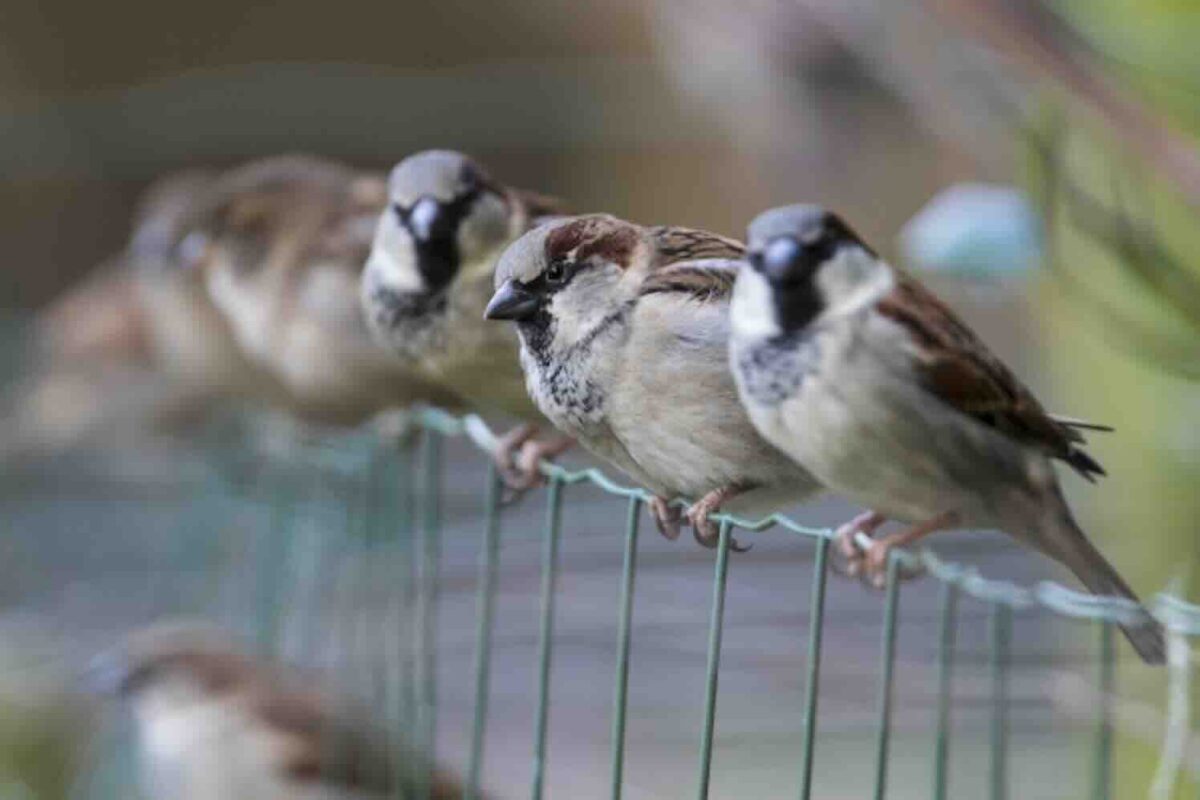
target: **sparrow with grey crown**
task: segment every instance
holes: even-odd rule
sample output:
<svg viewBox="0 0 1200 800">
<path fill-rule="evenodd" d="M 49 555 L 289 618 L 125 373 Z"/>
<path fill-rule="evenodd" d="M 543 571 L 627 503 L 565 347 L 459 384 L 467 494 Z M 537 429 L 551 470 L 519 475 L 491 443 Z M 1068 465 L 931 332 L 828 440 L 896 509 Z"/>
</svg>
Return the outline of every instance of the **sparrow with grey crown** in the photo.
<svg viewBox="0 0 1200 800">
<path fill-rule="evenodd" d="M 1068 567 L 1092 593 L 1138 599 L 1078 527 L 1062 495 L 1051 460 L 1062 460 L 1090 482 L 1105 472 L 1083 449 L 1082 429 L 1105 428 L 1049 415 L 1033 395 L 954 313 L 920 283 L 881 260 L 839 217 L 817 206 L 797 205 L 764 212 L 749 225 L 747 263 L 734 288 L 730 357 L 742 402 L 758 430 L 828 487 L 866 505 L 870 510 L 838 530 L 839 545 L 880 586 L 889 550 L 951 526 L 997 528 Z M 1146 615 L 1144 624 L 1125 626 L 1125 633 L 1145 662 L 1161 663 L 1165 652 L 1161 629 Z M 856 534 L 869 535 L 890 518 L 912 524 L 906 531 L 876 539 L 865 554 L 855 548 Z"/>
<path fill-rule="evenodd" d="M 380 413 L 418 403 L 455 405 L 458 396 L 427 377 L 417 364 L 397 359 L 377 345 L 364 322 L 358 296 L 361 267 L 369 251 L 375 221 L 387 197 L 383 175 L 359 172 L 340 163 L 308 156 L 291 155 L 255 160 L 223 174 L 212 186 L 177 245 L 181 255 L 200 273 L 216 308 L 224 315 L 244 352 L 282 385 L 289 410 L 307 419 L 326 424 L 354 424 Z"/>
<path fill-rule="evenodd" d="M 697 499 L 687 512 L 697 540 L 709 547 L 717 545 L 719 532 L 708 516 L 720 508 L 740 514 L 764 515 L 806 497 L 818 488 L 810 476 L 757 434 L 740 405 L 727 361 L 729 299 L 743 247 L 740 243 L 708 232 L 676 227 L 643 227 L 608 215 L 594 214 L 553 222 L 523 235 L 502 254 L 495 271 L 496 292 L 487 310 L 488 318 L 516 321 L 528 391 L 545 415 L 596 454 L 612 463 L 657 496 L 650 507 L 661 532 L 670 539 L 679 536 L 680 510 L 668 502 L 678 497 Z"/>
<path fill-rule="evenodd" d="M 361 298 L 369 325 L 379 341 L 402 356 L 418 361 L 428 372 L 483 411 L 498 411 L 515 417 L 524 423 L 502 438 L 495 457 L 511 488 L 529 488 L 540 480 L 536 463 L 564 451 L 572 442 L 560 436 L 538 437 L 544 421 L 524 390 L 514 332 L 483 322 L 483 311 L 491 294 L 493 268 L 497 256 L 508 243 L 557 210 L 555 202 L 539 195 L 501 185 L 470 157 L 453 151 L 433 150 L 412 155 L 395 166 L 388 181 L 388 205 L 378 220 L 374 242 L 362 277 Z M 519 453 L 516 469 L 512 468 L 513 455 Z"/>
</svg>

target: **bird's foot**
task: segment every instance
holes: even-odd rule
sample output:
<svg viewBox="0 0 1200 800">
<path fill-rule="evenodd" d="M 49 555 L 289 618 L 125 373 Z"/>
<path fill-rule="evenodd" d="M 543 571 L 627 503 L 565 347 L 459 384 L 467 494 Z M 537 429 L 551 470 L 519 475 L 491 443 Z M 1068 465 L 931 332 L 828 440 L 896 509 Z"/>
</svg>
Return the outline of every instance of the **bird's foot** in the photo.
<svg viewBox="0 0 1200 800">
<path fill-rule="evenodd" d="M 519 462 L 519 456 L 524 446 L 534 438 L 539 430 L 532 423 L 523 423 L 507 432 L 497 440 L 492 456 L 505 489 L 502 499 L 502 504 L 508 504 L 516 500 L 526 491 L 535 487 L 540 480 L 540 474 L 535 471 L 532 476 L 522 468 Z"/>
<path fill-rule="evenodd" d="M 838 527 L 833 536 L 833 543 L 837 553 L 841 556 L 841 561 L 831 562 L 836 573 L 856 579 L 862 577 L 866 555 L 855 539 L 860 533 L 869 536 L 886 521 L 886 517 L 874 511 L 868 511 L 858 515 L 844 524 Z"/>
<path fill-rule="evenodd" d="M 655 495 L 648 503 L 649 509 L 660 533 L 669 540 L 674 541 L 680 536 L 683 516 L 682 511 L 679 507 L 671 505 L 669 500 Z"/>
<path fill-rule="evenodd" d="M 545 482 L 540 470 L 542 461 L 546 460 L 551 461 L 574 445 L 574 438 L 561 434 L 556 434 L 547 438 L 531 438 L 523 442 L 515 460 L 517 473 L 522 477 L 524 488 L 535 488 Z"/>
<path fill-rule="evenodd" d="M 718 511 L 726 501 L 745 491 L 744 487 L 731 485 L 713 490 L 706 494 L 688 508 L 687 516 L 697 542 L 705 548 L 714 549 L 720 545 L 720 526 L 710 519 L 710 515 Z M 729 548 L 735 552 L 744 552 L 752 549 L 750 545 L 743 545 L 731 538 Z"/>
<path fill-rule="evenodd" d="M 849 537 L 857 554 L 857 558 L 852 558 L 847 568 L 848 574 L 861 576 L 863 580 L 879 590 L 885 587 L 889 557 L 893 549 L 910 545 L 937 531 L 953 526 L 960 521 L 960 514 L 951 510 L 911 526 L 905 530 L 875 539 L 865 549 L 859 546 L 853 533 Z M 897 577 L 902 580 L 909 580 L 923 573 L 923 568 L 918 566 L 898 569 Z M 843 544 L 842 553 L 847 553 Z"/>
</svg>

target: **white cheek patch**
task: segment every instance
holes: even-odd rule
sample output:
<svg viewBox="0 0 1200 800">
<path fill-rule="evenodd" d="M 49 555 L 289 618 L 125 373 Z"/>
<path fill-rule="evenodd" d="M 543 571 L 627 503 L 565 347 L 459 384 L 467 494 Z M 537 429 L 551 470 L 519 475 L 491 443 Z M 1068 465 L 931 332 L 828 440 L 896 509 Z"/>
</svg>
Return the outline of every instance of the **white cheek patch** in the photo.
<svg viewBox="0 0 1200 800">
<path fill-rule="evenodd" d="M 426 288 L 415 261 L 412 242 L 407 233 L 394 221 L 385 217 L 380 222 L 372 248 L 365 267 L 387 288 L 402 293 L 422 293 Z"/>
<path fill-rule="evenodd" d="M 770 285 L 764 278 L 749 267 L 742 269 L 737 279 L 733 293 L 730 313 L 732 334 L 736 337 L 751 340 L 768 339 L 777 336 L 782 332 L 776 319 L 775 308 Z"/>
<path fill-rule="evenodd" d="M 569 285 L 551 296 L 549 311 L 555 322 L 555 341 L 562 347 L 573 346 L 592 333 L 595 328 L 620 305 L 619 297 L 615 293 L 614 281 L 597 269 L 589 269 L 576 275 Z"/>
<path fill-rule="evenodd" d="M 831 309 L 838 313 L 852 313 L 875 302 L 890 292 L 895 286 L 894 274 L 881 262 L 865 252 L 853 250 L 839 254 L 834 263 L 824 267 L 818 275 L 818 286 L 823 296 L 827 298 Z"/>
<path fill-rule="evenodd" d="M 241 346 L 250 353 L 258 355 L 266 344 L 266 329 L 269 310 L 256 300 L 255 293 L 236 279 L 230 268 L 223 266 L 210 271 L 207 283 L 208 294 L 214 305 L 224 316 Z"/>
</svg>

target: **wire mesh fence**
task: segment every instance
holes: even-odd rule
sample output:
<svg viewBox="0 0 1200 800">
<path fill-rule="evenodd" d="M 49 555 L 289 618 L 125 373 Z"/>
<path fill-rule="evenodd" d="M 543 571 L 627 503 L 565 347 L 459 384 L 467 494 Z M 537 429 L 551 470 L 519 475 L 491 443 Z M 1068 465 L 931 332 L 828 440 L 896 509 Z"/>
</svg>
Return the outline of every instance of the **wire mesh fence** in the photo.
<svg viewBox="0 0 1200 800">
<path fill-rule="evenodd" d="M 163 469 L 165 454 L 137 461 L 97 454 L 11 473 L 5 481 L 11 547 L 6 578 L 10 608 L 53 603 L 66 628 L 90 632 L 75 644 L 90 651 L 132 625 L 170 615 L 201 615 L 252 637 L 265 653 L 324 668 L 383 717 L 400 745 L 432 756 L 397 786 L 397 797 L 432 797 L 432 763 L 449 761 L 461 770 L 464 798 L 517 796 L 704 797 L 1113 797 L 1115 732 L 1129 722 L 1162 753 L 1154 791 L 1164 798 L 1194 774 L 1188 686 L 1191 668 L 1189 638 L 1200 632 L 1200 608 L 1164 595 L 1153 606 L 1173 635 L 1163 712 L 1123 705 L 1114 627 L 1135 612 L 1125 603 L 1082 595 L 1046 581 L 1029 587 L 990 579 L 928 552 L 892 556 L 882 597 L 850 585 L 865 605 L 830 608 L 831 529 L 805 527 L 784 516 L 755 521 L 722 516 L 718 551 L 689 553 L 687 579 L 664 573 L 665 558 L 638 535 L 646 492 L 616 483 L 601 471 L 543 464 L 546 489 L 510 507 L 487 457 L 495 438 L 482 420 L 428 410 L 400 440 L 365 432 L 318 438 L 264 436 L 258 421 L 216 425 L 181 468 Z M 73 797 L 135 797 L 137 780 L 127 727 L 118 726 L 92 750 Z M 744 556 L 730 554 L 733 532 L 766 530 L 802 558 L 739 573 Z M 1060 619 L 1096 628 L 1091 648 L 1060 653 Z M 788 591 L 786 614 L 762 617 L 764 596 L 737 596 L 736 589 L 773 592 Z M 570 553 L 583 504 L 596 544 Z M 935 579 L 911 590 L 900 573 L 918 566 Z M 150 535 L 122 540 L 113 530 L 135 524 Z M 695 577 L 710 568 L 710 589 L 697 597 Z M 1074 715 L 1039 716 L 1052 699 Z M 448 474 L 445 449 L 454 444 L 453 464 L 473 462 Z M 1059 784 L 1043 793 L 1030 789 L 1048 776 Z M 584 610 L 589 628 L 562 622 Z M 921 649 L 905 653 L 921 621 Z M 746 691 L 746 675 L 766 685 Z M 762 569 L 778 567 L 778 584 Z"/>
</svg>

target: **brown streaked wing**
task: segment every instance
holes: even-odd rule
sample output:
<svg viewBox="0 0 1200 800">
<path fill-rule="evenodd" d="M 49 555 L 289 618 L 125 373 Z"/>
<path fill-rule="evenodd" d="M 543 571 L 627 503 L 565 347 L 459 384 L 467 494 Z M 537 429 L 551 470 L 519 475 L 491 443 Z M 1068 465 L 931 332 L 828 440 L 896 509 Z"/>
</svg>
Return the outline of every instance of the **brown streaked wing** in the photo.
<svg viewBox="0 0 1200 800">
<path fill-rule="evenodd" d="M 1102 472 L 1097 464 L 1073 446 L 1083 438 L 1077 430 L 1050 417 L 1034 396 L 949 308 L 914 279 L 900 274 L 895 290 L 876 304 L 879 313 L 909 331 L 915 344 L 918 376 L 924 388 L 948 405 L 1021 442 L 1041 449 L 1051 456 L 1065 460 L 1082 473 Z"/>
<path fill-rule="evenodd" d="M 640 294 L 644 296 L 659 293 L 683 293 L 701 301 L 727 299 L 731 294 L 737 274 L 736 269 L 717 266 L 693 264 L 678 264 L 659 269 L 651 273 L 641 286 Z"/>
<path fill-rule="evenodd" d="M 736 267 L 711 263 L 712 260 L 736 260 L 744 256 L 744 247 L 737 241 L 705 231 L 686 228 L 662 226 L 648 229 L 656 248 L 656 260 L 652 271 L 643 284 L 640 295 L 670 292 L 684 293 L 702 301 L 729 298 L 737 275 Z"/>
<path fill-rule="evenodd" d="M 667 226 L 656 226 L 648 229 L 657 251 L 657 266 L 664 267 L 682 262 L 706 259 L 741 259 L 745 253 L 745 246 L 736 240 L 706 231 L 681 227 Z"/>
</svg>

